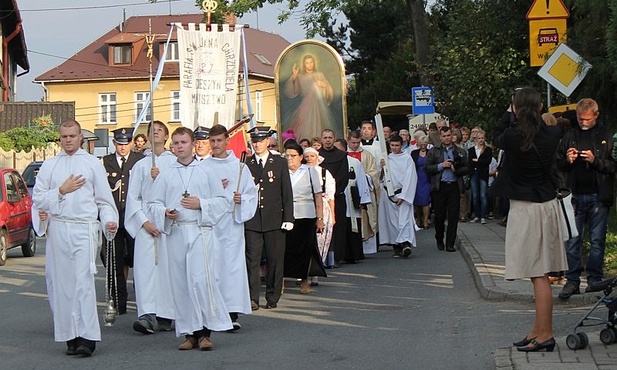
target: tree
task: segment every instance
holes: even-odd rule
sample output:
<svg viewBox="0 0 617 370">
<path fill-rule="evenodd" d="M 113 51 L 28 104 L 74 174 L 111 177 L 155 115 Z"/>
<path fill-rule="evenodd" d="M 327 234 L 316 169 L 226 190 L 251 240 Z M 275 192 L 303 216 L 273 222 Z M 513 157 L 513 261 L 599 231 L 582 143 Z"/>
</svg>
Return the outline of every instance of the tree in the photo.
<svg viewBox="0 0 617 370">
<path fill-rule="evenodd" d="M 363 120 L 372 118 L 375 113 L 375 107 L 379 101 L 394 100 L 410 100 L 410 87 L 420 84 L 418 77 L 418 67 L 414 59 L 414 51 L 411 26 L 405 2 L 400 0 L 383 0 L 366 4 L 361 8 L 350 6 L 342 8 L 349 24 L 341 25 L 336 31 L 334 23 L 322 26 L 327 42 L 339 50 L 344 49 L 346 54 L 346 72 L 350 76 L 348 90 L 347 107 L 349 127 L 354 128 Z"/>
<path fill-rule="evenodd" d="M 567 44 L 593 66 L 571 97 L 571 101 L 575 102 L 580 99 L 586 97 L 592 98 L 598 102 L 605 123 L 614 129 L 616 125 L 614 121 L 617 116 L 617 107 L 614 103 L 617 99 L 617 49 L 617 0 L 598 0 L 593 2 L 581 1 L 571 1 L 567 3 L 570 13 Z"/>
<path fill-rule="evenodd" d="M 541 81 L 527 65 L 529 60 L 527 23 L 525 17 L 529 2 L 520 0 L 441 0 L 432 8 L 430 17 L 431 27 L 437 31 L 432 46 L 433 62 L 429 68 L 430 78 L 433 85 L 439 112 L 467 126 L 481 125 L 486 129 L 490 129 L 505 110 L 509 102 L 511 93 L 515 87 L 526 86 L 541 87 Z"/>
<path fill-rule="evenodd" d="M 285 21 L 292 15 L 299 11 L 300 23 L 306 31 L 307 37 L 313 37 L 318 34 L 325 36 L 324 24 L 326 25 L 340 13 L 352 9 L 362 11 L 368 7 L 383 6 L 384 0 L 306 0 L 306 5 L 301 9 L 299 0 L 237 0 L 233 1 L 219 1 L 221 12 L 229 11 L 239 16 L 247 12 L 256 10 L 265 4 L 286 3 L 288 10 L 282 12 L 278 17 L 281 22 Z M 417 62 L 420 67 L 419 72 L 424 73 L 423 67 L 430 62 L 430 48 L 428 36 L 426 16 L 424 0 L 405 0 L 407 7 L 405 14 L 411 21 L 414 38 L 414 46 L 418 57 Z M 202 0 L 196 0 L 196 5 L 201 8 Z M 369 12 L 364 14 L 370 16 Z M 155 2 L 157 0 L 149 0 Z"/>
<path fill-rule="evenodd" d="M 57 128 L 50 115 L 33 118 L 31 125 L 28 127 L 17 127 L 0 134 L 0 146 L 4 151 L 15 150 L 16 152 L 23 151 L 28 152 L 32 150 L 32 148 L 42 148 L 46 147 L 48 143 L 56 140 L 58 136 L 57 132 Z"/>
</svg>

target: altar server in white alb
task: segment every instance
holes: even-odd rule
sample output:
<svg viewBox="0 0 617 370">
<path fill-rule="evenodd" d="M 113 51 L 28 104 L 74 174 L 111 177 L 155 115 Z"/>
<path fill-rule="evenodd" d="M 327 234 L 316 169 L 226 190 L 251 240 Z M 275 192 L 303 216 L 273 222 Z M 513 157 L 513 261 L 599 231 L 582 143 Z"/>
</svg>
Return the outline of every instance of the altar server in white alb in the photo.
<svg viewBox="0 0 617 370">
<path fill-rule="evenodd" d="M 145 334 L 153 334 L 156 328 L 163 331 L 171 330 L 171 322 L 175 318 L 174 307 L 169 279 L 166 238 L 155 225 L 152 218 L 147 209 L 147 205 L 154 195 L 152 189 L 154 180 L 162 173 L 167 172 L 171 164 L 176 162 L 176 156 L 165 149 L 165 144 L 169 137 L 169 131 L 165 124 L 159 121 L 154 121 L 153 127 L 148 126 L 148 135 L 152 136 L 150 130 L 153 129 L 152 150 L 147 153 L 146 157 L 135 164 L 130 176 L 124 225 L 128 233 L 135 238 L 134 257 L 134 279 L 138 318 L 133 324 L 133 330 Z M 155 166 L 152 162 L 152 156 L 155 156 Z"/>
<path fill-rule="evenodd" d="M 394 257 L 409 257 L 411 253 L 411 246 L 416 247 L 415 225 L 414 221 L 413 206 L 417 182 L 417 176 L 413 160 L 410 155 L 402 150 L 403 141 L 400 136 L 395 135 L 390 138 L 390 146 L 391 152 L 388 156 L 389 174 L 390 172 L 395 195 L 389 198 L 382 178 L 382 188 L 380 193 L 379 210 L 379 235 L 380 243 L 392 245 L 394 250 Z M 385 166 L 385 162 L 382 158 L 381 167 Z"/>
<path fill-rule="evenodd" d="M 250 169 L 236 157 L 232 151 L 226 149 L 229 142 L 229 135 L 227 129 L 221 125 L 214 125 L 210 130 L 209 140 L 211 149 L 211 156 L 200 162 L 211 170 L 224 185 L 227 198 L 232 203 L 230 211 L 212 228 L 215 242 L 213 246 L 214 266 L 215 277 L 230 314 L 234 331 L 242 327 L 238 321 L 238 314 L 251 314 L 251 305 L 245 257 L 244 223 L 254 216 L 257 206 L 258 187 L 253 181 Z"/>
<path fill-rule="evenodd" d="M 118 223 L 118 212 L 108 184 L 105 169 L 99 160 L 79 147 L 83 139 L 80 124 L 73 120 L 63 122 L 59 127 L 60 141 L 63 150 L 56 156 L 45 161 L 40 169 L 33 192 L 34 207 L 45 214 L 46 220 L 36 232 L 40 235 L 47 233 L 46 254 L 46 274 L 47 290 L 53 318 L 55 342 L 67 342 L 66 355 L 90 356 L 95 349 L 96 342 L 102 340 L 96 305 L 95 281 L 97 249 L 101 242 L 101 229 L 103 229 L 107 238 L 111 240 L 117 231 Z"/>
<path fill-rule="evenodd" d="M 192 152 L 194 141 L 193 131 L 185 127 L 179 127 L 172 135 L 172 147 L 177 157 L 177 161 L 155 181 L 153 192 L 154 196 L 153 202 L 149 204 L 156 226 L 167 235 L 169 266 L 169 271 L 176 316 L 175 327 L 177 336 L 185 335 L 185 339 L 179 347 L 180 351 L 194 349 L 209 350 L 215 348 L 210 339 L 211 330 L 220 331 L 229 330 L 233 328 L 229 313 L 215 279 L 214 264 L 214 235 L 211 229 L 225 216 L 231 212 L 231 202 L 227 197 L 220 179 L 206 165 L 202 165 L 194 159 Z"/>
</svg>

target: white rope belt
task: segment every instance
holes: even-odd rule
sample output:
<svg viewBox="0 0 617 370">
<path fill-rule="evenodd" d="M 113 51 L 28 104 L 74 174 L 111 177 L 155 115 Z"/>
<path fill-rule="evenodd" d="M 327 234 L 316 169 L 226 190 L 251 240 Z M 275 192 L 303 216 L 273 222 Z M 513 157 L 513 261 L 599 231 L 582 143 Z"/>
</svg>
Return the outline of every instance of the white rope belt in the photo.
<svg viewBox="0 0 617 370">
<path fill-rule="evenodd" d="M 90 220 L 92 221 L 84 220 L 79 220 L 63 218 L 55 217 L 51 217 L 52 221 L 63 222 L 61 223 L 71 224 L 88 225 L 89 239 L 90 271 L 93 275 L 97 273 L 96 264 L 96 251 L 98 248 L 98 244 L 94 242 L 92 236 L 96 231 L 100 230 L 99 226 L 100 224 L 98 220 Z M 100 235 L 97 241 L 100 243 Z"/>
</svg>

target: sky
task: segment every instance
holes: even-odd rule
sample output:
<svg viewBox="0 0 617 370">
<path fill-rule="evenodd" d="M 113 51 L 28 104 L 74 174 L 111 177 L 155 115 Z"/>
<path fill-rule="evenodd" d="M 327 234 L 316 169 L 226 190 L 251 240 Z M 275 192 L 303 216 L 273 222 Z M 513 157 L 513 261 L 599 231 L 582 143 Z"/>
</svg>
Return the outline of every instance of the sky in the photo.
<svg viewBox="0 0 617 370">
<path fill-rule="evenodd" d="M 119 24 L 122 20 L 125 9 L 127 18 L 138 15 L 158 15 L 170 13 L 170 5 L 172 14 L 186 14 L 199 12 L 194 0 L 160 0 L 152 5 L 146 0 L 56 0 L 52 1 L 30 0 L 17 0 L 23 24 L 30 66 L 30 72 L 18 78 L 17 87 L 17 101 L 40 101 L 43 95 L 41 85 L 31 82 L 37 77 L 61 63 Z M 285 4 L 266 5 L 256 13 L 246 14 L 238 23 L 250 24 L 250 27 L 279 34 L 292 43 L 305 38 L 305 32 L 296 20 L 292 19 L 282 24 L 278 24 L 277 16 Z M 18 73 L 24 72 L 18 67 Z"/>
</svg>

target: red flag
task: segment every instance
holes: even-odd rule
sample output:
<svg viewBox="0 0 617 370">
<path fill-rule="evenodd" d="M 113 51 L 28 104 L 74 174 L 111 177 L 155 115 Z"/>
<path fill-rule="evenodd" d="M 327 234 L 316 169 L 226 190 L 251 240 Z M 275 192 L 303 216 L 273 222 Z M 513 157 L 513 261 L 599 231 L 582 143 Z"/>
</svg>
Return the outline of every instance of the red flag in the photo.
<svg viewBox="0 0 617 370">
<path fill-rule="evenodd" d="M 241 158 L 243 152 L 247 151 L 247 144 L 245 139 L 244 130 L 241 128 L 230 134 L 230 140 L 227 147 L 228 150 L 232 150 L 237 158 Z"/>
</svg>

